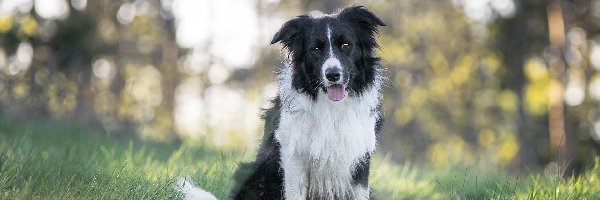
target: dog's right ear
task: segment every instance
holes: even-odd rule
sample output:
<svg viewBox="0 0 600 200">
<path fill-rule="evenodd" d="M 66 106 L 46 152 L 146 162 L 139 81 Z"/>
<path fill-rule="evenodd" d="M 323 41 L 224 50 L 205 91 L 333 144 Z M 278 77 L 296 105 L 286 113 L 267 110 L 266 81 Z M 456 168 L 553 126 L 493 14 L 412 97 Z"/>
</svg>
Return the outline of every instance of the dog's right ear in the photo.
<svg viewBox="0 0 600 200">
<path fill-rule="evenodd" d="M 274 43 L 280 42 L 286 46 L 286 47 L 290 47 L 293 41 L 299 38 L 299 37 L 303 32 L 305 28 L 309 25 L 311 21 L 311 17 L 307 15 L 301 15 L 285 23 L 277 33 L 276 33 L 271 42 L 271 44 L 276 44 Z"/>
</svg>

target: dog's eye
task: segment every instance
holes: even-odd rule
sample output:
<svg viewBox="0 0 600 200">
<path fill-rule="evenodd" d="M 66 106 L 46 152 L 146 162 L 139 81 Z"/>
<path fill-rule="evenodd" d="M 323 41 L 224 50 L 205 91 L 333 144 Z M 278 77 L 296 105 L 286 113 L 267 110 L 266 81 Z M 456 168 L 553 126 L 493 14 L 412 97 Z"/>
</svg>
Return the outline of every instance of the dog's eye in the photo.
<svg viewBox="0 0 600 200">
<path fill-rule="evenodd" d="M 341 45 L 341 49 L 345 49 L 349 47 L 349 44 L 348 43 L 344 43 Z"/>
<path fill-rule="evenodd" d="M 322 50 L 318 47 L 315 47 L 311 50 L 316 53 L 317 53 L 321 51 Z"/>
</svg>

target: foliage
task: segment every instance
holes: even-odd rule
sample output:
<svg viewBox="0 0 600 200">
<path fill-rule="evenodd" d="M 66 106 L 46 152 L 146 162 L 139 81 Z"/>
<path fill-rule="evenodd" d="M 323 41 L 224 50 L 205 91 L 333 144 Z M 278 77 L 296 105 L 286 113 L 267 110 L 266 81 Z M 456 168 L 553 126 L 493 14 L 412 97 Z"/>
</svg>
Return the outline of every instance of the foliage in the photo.
<svg viewBox="0 0 600 200">
<path fill-rule="evenodd" d="M 492 162 L 506 164 L 514 157 L 515 146 L 503 145 L 514 141 L 511 116 L 515 111 L 517 100 L 511 97 L 511 92 L 502 90 L 499 75 L 502 69 L 498 54 L 485 46 L 470 27 L 469 21 L 457 9 L 447 9 L 453 7 L 451 2 L 439 2 L 432 4 L 420 1 L 389 1 L 381 5 L 374 5 L 378 12 L 384 14 L 383 19 L 391 19 L 389 26 L 382 29 L 380 39 L 382 57 L 386 62 L 390 82 L 385 95 L 384 106 L 388 120 L 387 131 L 382 141 L 385 149 L 395 152 L 396 159 L 403 160 L 409 158 L 420 157 L 437 166 L 446 166 L 452 159 L 473 160 L 477 158 L 476 152 L 487 152 L 486 157 Z M 497 155 L 490 152 L 504 152 L 508 155 Z M 423 151 L 417 146 L 428 146 Z"/>
</svg>

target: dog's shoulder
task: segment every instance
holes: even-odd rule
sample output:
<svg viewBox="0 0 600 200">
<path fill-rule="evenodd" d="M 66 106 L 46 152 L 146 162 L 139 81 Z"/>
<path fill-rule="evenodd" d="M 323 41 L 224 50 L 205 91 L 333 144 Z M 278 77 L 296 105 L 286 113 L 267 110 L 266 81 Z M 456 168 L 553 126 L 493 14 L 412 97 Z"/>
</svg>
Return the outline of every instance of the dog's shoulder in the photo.
<svg viewBox="0 0 600 200">
<path fill-rule="evenodd" d="M 253 162 L 240 163 L 233 177 L 236 183 L 231 195 L 231 199 L 277 199 L 281 197 L 281 193 L 276 191 L 282 191 L 282 182 L 283 176 L 281 168 L 279 164 L 280 160 L 279 145 L 274 138 L 275 131 L 277 130 L 277 125 L 279 121 L 281 109 L 281 101 L 278 97 L 271 100 L 271 104 L 269 108 L 263 110 L 261 117 L 265 122 L 264 133 L 256 158 Z"/>
</svg>

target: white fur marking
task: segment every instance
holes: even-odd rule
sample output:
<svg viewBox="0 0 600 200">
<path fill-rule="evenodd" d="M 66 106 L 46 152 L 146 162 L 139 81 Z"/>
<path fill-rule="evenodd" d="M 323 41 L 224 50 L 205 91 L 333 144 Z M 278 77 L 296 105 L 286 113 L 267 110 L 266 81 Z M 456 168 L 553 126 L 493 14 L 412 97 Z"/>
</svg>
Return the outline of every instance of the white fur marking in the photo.
<svg viewBox="0 0 600 200">
<path fill-rule="evenodd" d="M 189 177 L 181 177 L 179 178 L 178 178 L 174 186 L 177 191 L 184 194 L 184 200 L 218 200 L 215 196 L 199 187 L 195 186 L 195 184 L 191 181 Z"/>
<path fill-rule="evenodd" d="M 341 63 L 338 58 L 334 55 L 333 50 L 331 36 L 331 30 L 329 26 L 327 26 L 327 34 L 329 45 L 329 51 L 327 60 L 326 60 L 321 68 L 323 77 L 325 77 L 325 73 L 326 69 L 331 68 L 338 68 L 342 71 L 342 67 Z M 323 82 L 325 86 L 327 86 L 331 84 L 326 78 L 323 78 Z M 343 80 L 343 73 L 339 80 Z"/>
<path fill-rule="evenodd" d="M 357 197 L 366 195 L 364 190 L 355 190 L 351 184 L 353 168 L 365 154 L 375 152 L 375 127 L 378 115 L 373 112 L 379 104 L 380 95 L 379 91 L 380 85 L 379 79 L 360 96 L 351 96 L 342 101 L 336 102 L 330 101 L 324 93 L 320 90 L 316 102 L 292 88 L 292 67 L 284 66 L 278 77 L 278 82 L 280 89 L 279 94 L 282 101 L 282 111 L 279 126 L 274 136 L 281 146 L 282 165 L 284 170 L 284 194 L 287 199 L 305 199 L 307 194 L 319 194 L 322 198 L 329 199 L 345 195 Z"/>
<path fill-rule="evenodd" d="M 330 59 L 332 57 L 334 57 L 333 52 L 332 44 L 331 35 L 331 30 L 328 24 L 327 29 L 327 34 L 329 45 L 329 55 Z"/>
</svg>

